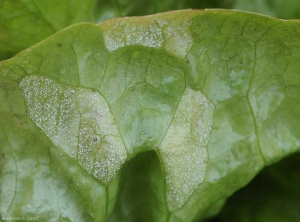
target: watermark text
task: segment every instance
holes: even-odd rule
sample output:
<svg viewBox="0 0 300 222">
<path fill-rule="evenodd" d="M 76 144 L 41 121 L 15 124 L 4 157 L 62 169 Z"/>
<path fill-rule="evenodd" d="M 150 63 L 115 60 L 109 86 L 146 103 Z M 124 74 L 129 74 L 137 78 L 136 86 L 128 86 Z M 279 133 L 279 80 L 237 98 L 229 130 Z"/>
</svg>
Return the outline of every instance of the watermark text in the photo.
<svg viewBox="0 0 300 222">
<path fill-rule="evenodd" d="M 38 221 L 38 217 L 32 217 L 34 216 L 28 217 L 18 216 L 8 217 L 2 216 L 1 220 L 2 219 L 4 221 Z"/>
</svg>

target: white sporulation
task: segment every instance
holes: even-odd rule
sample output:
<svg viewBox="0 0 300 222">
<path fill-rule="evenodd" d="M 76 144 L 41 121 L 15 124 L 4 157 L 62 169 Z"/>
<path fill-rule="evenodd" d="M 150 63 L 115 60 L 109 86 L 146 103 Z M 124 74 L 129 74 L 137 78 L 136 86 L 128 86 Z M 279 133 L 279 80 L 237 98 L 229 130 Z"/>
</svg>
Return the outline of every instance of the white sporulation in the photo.
<svg viewBox="0 0 300 222">
<path fill-rule="evenodd" d="M 184 58 L 193 44 L 193 40 L 191 35 L 189 31 L 189 27 L 192 22 L 182 21 L 175 21 L 169 22 L 163 19 L 143 20 L 138 20 L 133 18 L 131 19 L 113 19 L 102 23 L 101 26 L 104 32 L 104 39 L 107 49 L 111 52 L 130 45 L 139 45 L 153 48 L 164 49 L 175 56 L 180 58 Z"/>
<path fill-rule="evenodd" d="M 105 184 L 107 184 L 111 181 L 126 159 L 127 153 L 122 141 L 119 135 L 108 105 L 103 97 L 97 92 L 91 90 L 72 87 L 62 85 L 48 78 L 36 76 L 27 76 L 19 84 L 26 102 L 28 115 L 45 133 L 55 144 L 63 149 L 69 156 L 73 158 L 90 174 Z"/>
<path fill-rule="evenodd" d="M 188 52 L 194 43 L 191 35 L 189 31 L 189 27 L 191 24 L 191 22 L 187 22 L 185 21 L 183 22 L 174 22 L 172 23 L 164 29 L 165 43 L 165 50 L 174 55 L 182 59 L 186 56 Z"/>
<path fill-rule="evenodd" d="M 160 48 L 163 43 L 163 37 L 161 28 L 157 23 L 153 22 L 146 24 L 136 22 L 132 22 L 124 20 L 112 20 L 107 22 L 108 28 L 105 29 L 104 35 L 104 39 L 106 46 L 109 51 L 114 51 L 120 48 L 131 45 L 140 45 L 148 47 L 156 48 Z"/>
<path fill-rule="evenodd" d="M 212 104 L 201 92 L 192 90 L 187 88 L 182 97 L 173 120 L 159 148 L 165 167 L 167 190 L 167 198 L 168 206 L 171 211 L 178 209 L 185 203 L 192 193 L 204 179 L 208 157 L 207 147 L 212 123 L 214 107 Z"/>
</svg>

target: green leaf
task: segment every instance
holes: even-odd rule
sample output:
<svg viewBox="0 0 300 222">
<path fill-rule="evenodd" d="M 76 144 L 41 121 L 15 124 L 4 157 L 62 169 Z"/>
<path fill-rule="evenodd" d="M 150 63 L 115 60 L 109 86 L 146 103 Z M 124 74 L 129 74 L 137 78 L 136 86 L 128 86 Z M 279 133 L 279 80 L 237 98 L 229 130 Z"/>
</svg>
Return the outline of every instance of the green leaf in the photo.
<svg viewBox="0 0 300 222">
<path fill-rule="evenodd" d="M 68 26 L 80 22 L 87 21 L 96 22 L 95 11 L 96 0 L 88 0 L 84 1 L 72 0 L 42 0 L 44 1 L 36 0 L 19 0 L 15 1 L 5 0 L 0 0 L 0 60 L 8 58 L 14 55 L 18 52 L 46 38 L 57 31 L 62 29 Z"/>
<path fill-rule="evenodd" d="M 0 0 L 0 60 L 8 59 L 20 51 L 33 45 L 43 40 L 56 32 L 73 24 L 83 22 L 97 22 L 110 18 L 124 16 L 131 16 L 152 14 L 172 10 L 187 8 L 218 8 L 216 7 L 226 8 L 230 7 L 231 3 L 207 0 L 203 1 L 185 0 L 176 1 L 172 0 L 164 0 L 154 1 L 150 0 L 136 1 L 121 0 L 123 1 L 87 0 L 84 1 L 76 0 Z"/>
<path fill-rule="evenodd" d="M 202 220 L 219 212 L 227 197 L 246 184 L 264 167 L 298 151 L 300 142 L 299 92 L 299 25 L 299 21 L 284 21 L 255 14 L 222 10 L 185 10 L 144 17 L 122 18 L 105 21 L 100 24 L 84 23 L 66 28 L 40 43 L 20 53 L 11 60 L 3 61 L 0 68 L 0 103 L 1 143 L 0 212 L 2 217 L 19 216 L 37 216 L 40 220 L 85 221 L 137 221 L 187 221 Z"/>
<path fill-rule="evenodd" d="M 248 221 L 258 222 L 271 221 L 279 222 L 284 221 L 298 221 L 300 217 L 299 209 L 300 205 L 299 180 L 299 172 L 300 154 L 295 154 L 274 165 L 268 167 L 263 170 L 251 183 L 231 197 L 226 204 L 220 215 L 216 221 L 222 222 L 229 221 L 247 222 Z"/>
<path fill-rule="evenodd" d="M 2 219 L 10 217 L 34 217 L 42 221 L 90 221 L 92 220 L 103 221 L 114 199 L 114 195 L 117 189 L 118 176 L 106 187 L 90 175 L 69 156 L 50 141 L 41 130 L 36 127 L 31 120 L 24 116 L 18 116 L 11 114 L 2 112 L 0 117 L 1 143 L 1 195 L 0 206 Z"/>
<path fill-rule="evenodd" d="M 165 183 L 163 173 L 160 165 L 160 161 L 154 150 L 149 152 L 144 152 L 139 154 L 134 158 L 124 164 L 122 171 L 122 175 L 120 179 L 120 189 L 117 202 L 114 211 L 107 220 L 108 222 L 121 221 L 161 221 L 166 221 L 170 218 L 170 214 L 168 211 L 165 196 Z"/>
</svg>

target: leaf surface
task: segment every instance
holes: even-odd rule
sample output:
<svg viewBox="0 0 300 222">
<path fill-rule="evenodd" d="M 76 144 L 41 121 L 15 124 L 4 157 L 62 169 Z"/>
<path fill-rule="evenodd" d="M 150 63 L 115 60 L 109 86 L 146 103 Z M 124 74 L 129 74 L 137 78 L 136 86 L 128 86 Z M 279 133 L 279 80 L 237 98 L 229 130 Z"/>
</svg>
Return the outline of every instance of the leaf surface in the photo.
<svg viewBox="0 0 300 222">
<path fill-rule="evenodd" d="M 300 216 L 299 209 L 300 202 L 299 201 L 299 178 L 298 174 L 299 164 L 299 152 L 283 160 L 276 164 L 266 168 L 249 184 L 247 186 L 236 193 L 230 198 L 216 221 L 220 222 L 231 221 L 237 221 L 242 222 L 252 220 L 250 221 L 261 222 L 273 220 L 277 222 L 290 220 L 295 221 L 299 220 Z"/>
<path fill-rule="evenodd" d="M 7 0 L 0 0 L 0 60 L 11 58 L 17 53 L 41 41 L 60 30 L 74 24 L 82 22 L 98 22 L 110 18 L 116 17 L 145 15 L 185 8 L 214 8 L 219 7 L 228 9 L 229 3 L 225 2 L 211 1 L 197 1 L 191 0 L 187 1 L 183 0 L 178 1 L 170 0 L 166 0 L 154 1 L 150 0 L 134 1 L 123 1 L 87 0 L 83 1 L 77 0 L 19 0 L 15 1 Z"/>
<path fill-rule="evenodd" d="M 265 166 L 275 162 L 299 150 L 300 135 L 299 124 L 299 50 L 300 42 L 298 21 L 284 21 L 255 14 L 222 10 L 185 10 L 144 17 L 123 18 L 108 20 L 98 25 L 85 23 L 69 27 L 19 54 L 11 60 L 3 61 L 0 68 L 0 100 L 1 142 L 0 213 L 4 216 L 32 215 L 50 221 L 104 221 L 109 217 L 108 221 L 140 221 L 144 214 L 147 221 L 191 221 L 208 217 L 217 213 L 228 196 L 245 185 Z"/>
</svg>

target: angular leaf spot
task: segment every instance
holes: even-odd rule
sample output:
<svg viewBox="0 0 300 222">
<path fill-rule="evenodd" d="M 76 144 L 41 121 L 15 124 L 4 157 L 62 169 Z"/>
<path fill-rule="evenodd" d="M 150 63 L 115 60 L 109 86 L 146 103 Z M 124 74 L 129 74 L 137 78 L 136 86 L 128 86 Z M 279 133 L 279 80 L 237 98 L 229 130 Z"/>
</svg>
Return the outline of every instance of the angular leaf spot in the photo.
<svg viewBox="0 0 300 222">
<path fill-rule="evenodd" d="M 185 21 L 180 21 L 178 22 L 173 22 L 168 26 L 164 29 L 165 43 L 165 49 L 170 53 L 176 56 L 181 59 L 184 59 L 194 42 L 192 37 L 189 31 L 189 27 L 191 24 L 191 22 Z"/>
<path fill-rule="evenodd" d="M 204 179 L 208 157 L 207 147 L 209 139 L 213 117 L 214 105 L 200 92 L 187 88 L 180 101 L 177 111 L 168 131 L 159 148 L 165 167 L 167 190 L 167 198 L 168 206 L 171 211 L 178 209 L 185 203 L 192 193 Z"/>
<path fill-rule="evenodd" d="M 41 128 L 54 144 L 62 148 L 67 154 L 78 162 L 85 170 L 103 183 L 108 184 L 113 178 L 124 162 L 127 156 L 127 152 L 121 139 L 107 103 L 103 97 L 97 92 L 91 90 L 72 87 L 62 85 L 48 78 L 36 76 L 28 76 L 21 81 L 20 86 L 27 105 L 28 116 L 34 121 L 37 126 Z"/>
<path fill-rule="evenodd" d="M 114 51 L 120 48 L 131 45 L 140 45 L 148 47 L 156 48 L 160 48 L 163 43 L 163 39 L 161 27 L 157 23 L 153 22 L 146 24 L 137 21 L 135 22 L 114 19 L 103 23 L 101 27 L 104 29 L 104 39 L 106 46 L 109 51 Z"/>
<path fill-rule="evenodd" d="M 126 18 L 122 18 L 122 20 L 118 19 L 114 19 L 103 22 L 100 26 L 104 32 L 104 39 L 107 49 L 111 52 L 130 45 L 139 45 L 148 47 L 161 49 L 163 48 L 170 53 L 179 58 L 182 59 L 186 56 L 188 51 L 191 47 L 193 43 L 192 37 L 189 31 L 189 27 L 192 22 L 186 21 L 174 21 L 174 18 L 170 24 L 169 21 L 170 19 L 144 20 L 132 18 L 126 20 Z"/>
</svg>

